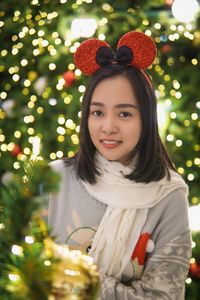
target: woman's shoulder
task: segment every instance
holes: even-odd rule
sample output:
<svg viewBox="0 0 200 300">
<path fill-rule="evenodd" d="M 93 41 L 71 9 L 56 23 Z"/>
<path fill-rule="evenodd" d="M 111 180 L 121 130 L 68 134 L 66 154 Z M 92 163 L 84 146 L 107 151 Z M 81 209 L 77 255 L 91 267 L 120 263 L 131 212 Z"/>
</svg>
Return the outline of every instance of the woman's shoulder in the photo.
<svg viewBox="0 0 200 300">
<path fill-rule="evenodd" d="M 67 158 L 63 158 L 65 159 L 61 159 L 55 160 L 49 163 L 49 167 L 50 165 L 52 169 L 57 172 L 61 173 L 66 172 L 64 173 L 69 172 L 70 172 L 72 168 L 72 164 L 70 160 Z"/>
<path fill-rule="evenodd" d="M 172 191 L 166 196 L 163 199 L 163 200 L 158 203 L 154 208 L 160 210 L 170 210 L 174 212 L 180 212 L 184 210 L 188 210 L 189 204 L 188 198 L 186 193 L 180 188 L 177 188 Z"/>
</svg>

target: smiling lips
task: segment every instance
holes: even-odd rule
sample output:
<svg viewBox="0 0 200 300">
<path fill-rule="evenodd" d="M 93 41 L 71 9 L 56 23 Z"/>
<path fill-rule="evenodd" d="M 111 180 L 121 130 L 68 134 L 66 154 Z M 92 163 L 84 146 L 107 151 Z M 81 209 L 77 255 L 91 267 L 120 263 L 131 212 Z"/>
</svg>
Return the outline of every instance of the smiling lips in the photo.
<svg viewBox="0 0 200 300">
<path fill-rule="evenodd" d="M 123 143 L 122 142 L 114 140 L 109 140 L 104 139 L 100 140 L 100 141 L 105 148 L 111 149 L 116 148 L 119 144 Z"/>
</svg>

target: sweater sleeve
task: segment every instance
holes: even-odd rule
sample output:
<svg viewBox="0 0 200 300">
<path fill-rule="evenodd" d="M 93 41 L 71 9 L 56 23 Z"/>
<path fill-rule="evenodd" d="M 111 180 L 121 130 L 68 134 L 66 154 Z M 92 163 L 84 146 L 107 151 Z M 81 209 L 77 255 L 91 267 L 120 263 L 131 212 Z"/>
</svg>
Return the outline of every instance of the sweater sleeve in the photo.
<svg viewBox="0 0 200 300">
<path fill-rule="evenodd" d="M 185 299 L 185 280 L 187 277 L 189 265 L 189 260 L 191 256 L 191 236 L 188 224 L 188 205 L 184 196 L 179 192 L 173 195 L 178 197 L 169 201 L 160 217 L 158 224 L 156 225 L 155 232 L 152 236 L 155 244 L 155 248 L 150 257 L 148 257 L 143 274 L 140 280 L 133 280 L 129 286 L 123 284 L 114 278 L 106 276 L 101 276 L 101 289 L 100 300 L 146 300 L 151 299 L 158 300 L 162 299 L 175 300 L 181 300 Z"/>
</svg>

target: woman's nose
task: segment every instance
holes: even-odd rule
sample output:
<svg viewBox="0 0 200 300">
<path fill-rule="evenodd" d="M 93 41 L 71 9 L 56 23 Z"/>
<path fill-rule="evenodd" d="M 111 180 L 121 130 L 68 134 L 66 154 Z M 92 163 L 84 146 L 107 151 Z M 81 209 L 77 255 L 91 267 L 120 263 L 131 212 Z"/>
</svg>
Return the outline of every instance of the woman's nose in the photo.
<svg viewBox="0 0 200 300">
<path fill-rule="evenodd" d="M 116 119 L 115 121 L 114 118 L 106 118 L 105 120 L 104 118 L 101 128 L 102 132 L 103 132 L 107 134 L 117 133 L 119 130 L 119 129 L 116 123 Z"/>
</svg>

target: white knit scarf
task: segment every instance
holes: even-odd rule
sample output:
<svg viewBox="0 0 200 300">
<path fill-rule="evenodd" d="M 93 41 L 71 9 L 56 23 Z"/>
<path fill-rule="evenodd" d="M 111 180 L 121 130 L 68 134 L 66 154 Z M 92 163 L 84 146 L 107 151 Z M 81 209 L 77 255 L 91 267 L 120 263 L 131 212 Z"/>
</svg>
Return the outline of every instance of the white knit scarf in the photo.
<svg viewBox="0 0 200 300">
<path fill-rule="evenodd" d="M 170 181 L 165 177 L 159 181 L 151 182 L 147 184 L 143 183 L 137 183 L 128 179 L 124 178 L 123 174 L 128 174 L 133 171 L 134 163 L 130 166 L 125 166 L 118 162 L 107 160 L 97 152 L 95 158 L 98 168 L 102 175 L 97 177 L 97 184 L 92 184 L 82 181 L 89 194 L 108 206 L 96 233 L 89 253 L 93 258 L 99 269 L 100 273 L 120 279 L 122 275 L 123 271 L 131 257 L 133 251 L 135 247 L 147 218 L 149 209 L 157 204 L 171 192 L 177 189 L 182 189 L 187 197 L 188 192 L 188 188 L 181 176 L 174 171 L 170 171 L 171 177 Z"/>
</svg>

